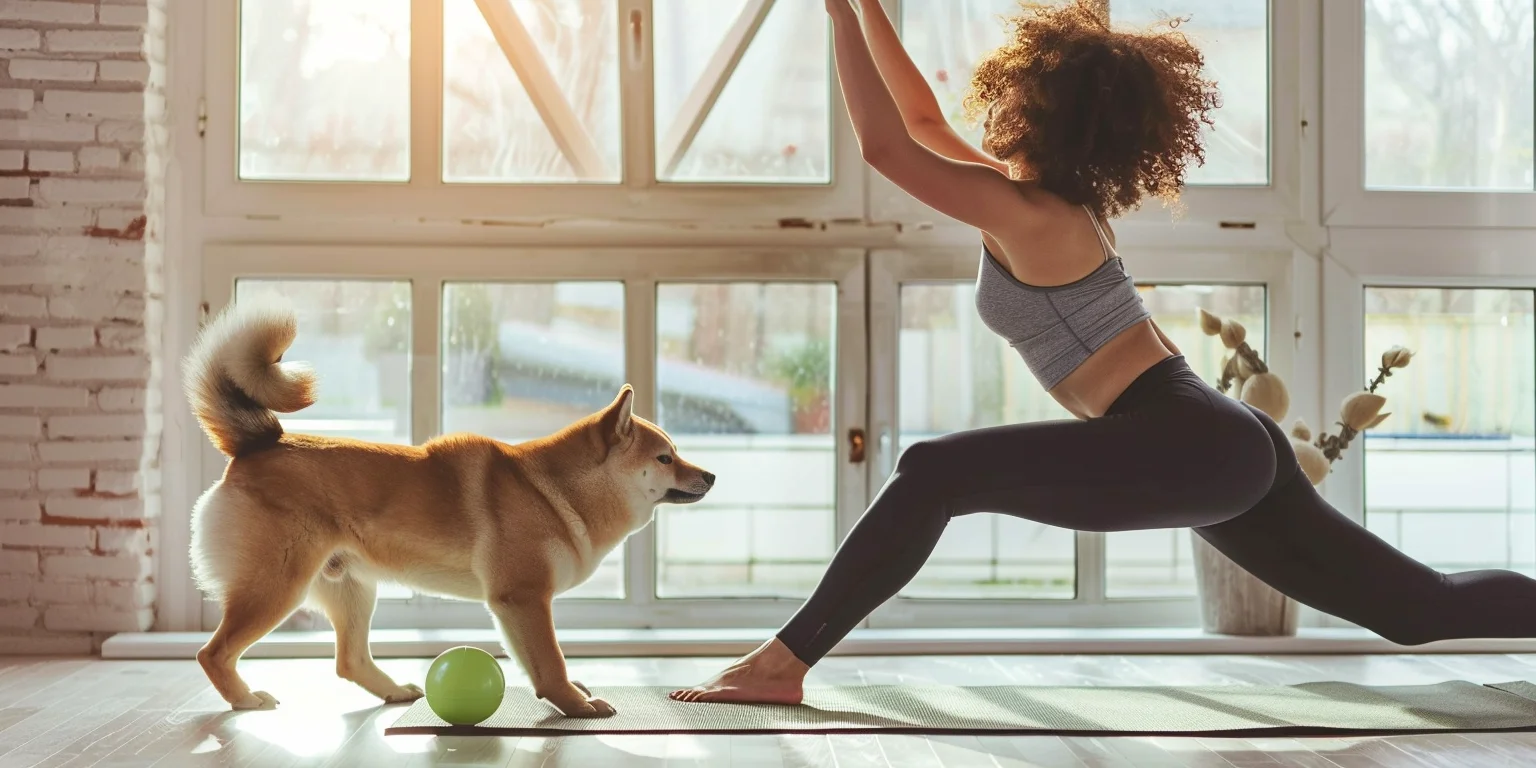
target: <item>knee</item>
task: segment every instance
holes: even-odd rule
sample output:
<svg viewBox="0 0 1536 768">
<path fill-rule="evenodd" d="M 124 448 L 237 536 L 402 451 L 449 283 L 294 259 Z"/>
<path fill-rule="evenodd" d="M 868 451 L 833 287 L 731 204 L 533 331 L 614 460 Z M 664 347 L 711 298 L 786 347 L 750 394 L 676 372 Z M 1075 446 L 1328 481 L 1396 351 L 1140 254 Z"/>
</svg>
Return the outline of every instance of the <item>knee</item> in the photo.
<svg viewBox="0 0 1536 768">
<path fill-rule="evenodd" d="M 934 440 L 925 440 L 915 443 L 902 452 L 896 467 L 897 476 L 905 478 L 916 477 L 928 478 L 944 475 L 942 465 L 949 452 L 942 443 Z"/>
</svg>

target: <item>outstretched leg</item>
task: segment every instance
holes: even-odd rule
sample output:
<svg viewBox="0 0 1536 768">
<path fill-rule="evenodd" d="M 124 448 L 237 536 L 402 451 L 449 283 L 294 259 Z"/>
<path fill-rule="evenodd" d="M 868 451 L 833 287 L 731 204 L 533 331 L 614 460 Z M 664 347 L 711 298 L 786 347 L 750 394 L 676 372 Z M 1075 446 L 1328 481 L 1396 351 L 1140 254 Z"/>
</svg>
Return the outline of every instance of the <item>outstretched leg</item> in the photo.
<svg viewBox="0 0 1536 768">
<path fill-rule="evenodd" d="M 925 563 L 953 516 L 983 512 L 998 512 L 1064 528 L 1099 531 L 1186 527 L 1220 521 L 1252 507 L 1271 486 L 1275 456 L 1263 427 L 1235 401 L 1188 385 L 1154 405 L 1094 420 L 1031 423 L 957 433 L 912 446 L 903 454 L 893 475 L 838 550 L 816 591 L 773 639 L 705 684 L 671 694 L 678 701 L 799 702 L 804 674 L 865 617 L 909 582 Z"/>
<path fill-rule="evenodd" d="M 1536 637 L 1536 580 L 1504 569 L 1444 574 L 1413 559 L 1329 506 L 1299 469 L 1282 429 L 1263 416 L 1286 472 L 1278 476 L 1274 487 L 1252 510 L 1221 523 L 1195 529 L 1198 534 L 1247 571 L 1298 602 L 1362 626 L 1397 644 L 1412 646 L 1445 639 Z"/>
<path fill-rule="evenodd" d="M 371 620 L 376 604 L 376 586 L 345 573 L 338 578 L 323 577 L 316 579 L 310 591 L 312 600 L 322 608 L 336 632 L 336 669 L 339 677 L 353 682 L 388 703 L 415 701 L 424 695 L 422 689 L 415 685 L 400 685 L 379 668 L 372 657 L 368 639 Z"/>
</svg>

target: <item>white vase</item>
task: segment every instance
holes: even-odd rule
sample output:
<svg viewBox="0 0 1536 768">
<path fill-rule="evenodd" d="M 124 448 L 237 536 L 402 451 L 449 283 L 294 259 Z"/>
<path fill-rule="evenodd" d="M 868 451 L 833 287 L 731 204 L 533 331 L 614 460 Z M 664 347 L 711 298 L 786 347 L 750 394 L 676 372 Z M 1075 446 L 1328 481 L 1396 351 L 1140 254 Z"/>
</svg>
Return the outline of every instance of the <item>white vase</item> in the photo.
<svg viewBox="0 0 1536 768">
<path fill-rule="evenodd" d="M 1299 608 L 1297 603 L 1250 574 L 1191 531 L 1197 587 L 1203 630 L 1213 634 L 1252 636 L 1293 636 L 1297 633 Z"/>
</svg>

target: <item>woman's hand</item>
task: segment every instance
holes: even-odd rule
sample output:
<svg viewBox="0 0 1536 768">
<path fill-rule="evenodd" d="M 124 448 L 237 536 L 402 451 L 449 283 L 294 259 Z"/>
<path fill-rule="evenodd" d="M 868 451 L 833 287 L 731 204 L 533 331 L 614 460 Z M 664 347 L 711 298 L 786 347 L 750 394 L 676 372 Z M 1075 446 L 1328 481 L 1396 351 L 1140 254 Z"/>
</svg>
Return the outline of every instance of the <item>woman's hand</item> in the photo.
<svg viewBox="0 0 1536 768">
<path fill-rule="evenodd" d="M 840 15 L 856 15 L 855 0 L 825 0 L 825 6 L 828 13 L 835 16 Z"/>
</svg>

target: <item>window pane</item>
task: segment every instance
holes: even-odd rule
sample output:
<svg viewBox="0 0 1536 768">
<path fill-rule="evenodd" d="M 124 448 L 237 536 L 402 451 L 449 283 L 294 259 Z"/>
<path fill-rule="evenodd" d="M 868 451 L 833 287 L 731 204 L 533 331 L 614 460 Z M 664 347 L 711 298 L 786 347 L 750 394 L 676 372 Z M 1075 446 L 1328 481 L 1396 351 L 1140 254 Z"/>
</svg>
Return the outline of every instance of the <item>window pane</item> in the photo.
<svg viewBox="0 0 1536 768">
<path fill-rule="evenodd" d="M 622 172 L 616 0 L 512 0 L 504 15 L 494 16 L 513 54 L 508 56 L 475 0 L 445 0 L 444 180 L 450 182 L 548 183 L 557 182 L 618 183 Z M 536 49 L 518 44 L 530 38 Z"/>
<path fill-rule="evenodd" d="M 244 180 L 406 181 L 409 176 L 410 0 L 249 0 L 240 4 L 239 173 Z"/>
<path fill-rule="evenodd" d="M 445 433 L 470 432 L 513 443 L 550 434 L 609 405 L 625 382 L 624 313 L 624 285 L 618 282 L 567 282 L 559 283 L 451 283 L 445 286 L 443 300 L 442 428 Z M 623 598 L 623 547 L 611 552 L 588 581 L 561 596 Z"/>
<path fill-rule="evenodd" d="M 410 340 L 411 318 L 410 283 L 406 281 L 239 279 L 236 284 L 236 302 L 271 294 L 291 303 L 298 315 L 298 335 L 283 359 L 310 363 L 318 376 L 318 402 L 296 413 L 279 415 L 285 431 L 332 437 L 344 437 L 398 444 L 411 444 Z"/>
<path fill-rule="evenodd" d="M 663 597 L 805 596 L 815 587 L 835 547 L 836 454 L 833 432 L 836 285 L 805 283 L 662 284 L 657 291 L 657 370 L 660 425 L 672 435 L 684 457 L 719 476 L 717 485 L 705 500 L 691 506 L 662 506 L 657 521 L 657 595 Z"/>
<path fill-rule="evenodd" d="M 1530 191 L 1533 187 L 1533 107 L 1536 91 L 1533 87 L 1533 0 L 1464 0 L 1455 4 L 1428 0 L 1365 0 L 1365 119 L 1366 187 L 1380 189 L 1503 190 Z"/>
<path fill-rule="evenodd" d="M 902 287 L 898 356 L 899 448 L 904 450 L 920 440 L 958 431 L 1011 423 L 1072 418 L 1038 384 L 1015 351 L 982 324 L 975 312 L 973 283 L 909 284 Z M 966 515 L 952 520 L 925 566 L 900 594 L 910 597 L 1071 599 L 1075 593 L 1075 533 L 1003 515 Z"/>
<path fill-rule="evenodd" d="M 1114 22 L 1142 26 L 1156 21 L 1165 13 L 1190 19 L 1180 27 L 1206 53 L 1207 75 L 1218 82 L 1225 105 L 1214 113 L 1215 129 L 1206 129 L 1206 165 L 1190 169 L 1189 184 L 1262 185 L 1269 183 L 1269 72 L 1268 5 L 1264 0 L 1110 0 L 1111 14 Z M 964 124 L 962 103 L 976 62 L 1005 41 L 1006 29 L 1001 20 L 1019 9 L 1018 0 L 904 0 L 902 29 L 908 51 L 929 82 L 954 125 L 973 143 L 979 143 L 981 128 Z"/>
<path fill-rule="evenodd" d="M 1533 444 L 1533 404 L 1536 400 L 1536 332 L 1533 328 L 1533 296 L 1530 290 L 1407 288 L 1368 288 L 1365 293 L 1365 371 L 1374 376 L 1384 351 L 1397 344 L 1415 351 L 1412 364 L 1396 372 L 1380 388 L 1392 417 L 1365 435 L 1364 456 L 1358 439 L 1341 460 L 1365 461 L 1366 526 L 1383 539 L 1432 567 L 1448 571 L 1506 568 L 1536 575 L 1536 448 Z"/>
<path fill-rule="evenodd" d="M 1262 356 L 1266 355 L 1266 289 L 1260 286 L 1161 285 L 1142 287 L 1142 295 L 1157 322 L 1199 376 L 1214 385 L 1220 378 L 1223 357 L 1228 354 L 1218 338 L 1207 336 L 1200 330 L 1197 309 L 1205 309 L 1223 317 L 1241 322 L 1248 330 L 1248 342 Z M 1191 540 L 1188 528 L 1106 533 L 1106 596 L 1113 598 L 1190 596 L 1195 594 Z"/>
<path fill-rule="evenodd" d="M 730 75 L 726 71 L 743 39 L 731 31 L 752 28 L 751 18 L 765 4 L 759 0 L 654 0 L 654 82 L 658 179 L 677 182 L 829 183 L 831 158 L 830 55 L 824 4 L 821 0 L 775 0 Z M 709 110 L 711 92 L 719 95 Z M 723 89 L 716 86 L 726 76 Z"/>
</svg>

